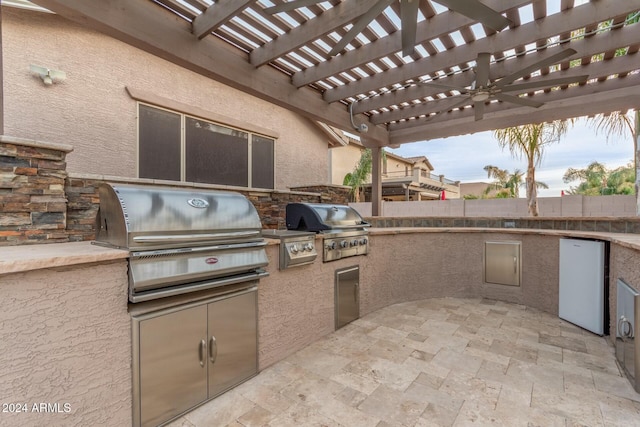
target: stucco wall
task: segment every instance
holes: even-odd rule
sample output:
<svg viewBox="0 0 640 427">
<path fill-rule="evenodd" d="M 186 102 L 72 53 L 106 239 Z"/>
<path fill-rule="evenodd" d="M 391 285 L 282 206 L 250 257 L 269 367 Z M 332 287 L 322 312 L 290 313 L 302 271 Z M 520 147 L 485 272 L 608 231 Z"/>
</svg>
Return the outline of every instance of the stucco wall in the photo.
<svg viewBox="0 0 640 427">
<path fill-rule="evenodd" d="M 330 166 L 331 184 L 342 185 L 346 174 L 352 172 L 359 161 L 362 154 L 362 147 L 352 144 L 345 146 L 332 148 L 329 150 L 330 160 Z"/>
<path fill-rule="evenodd" d="M 75 149 L 67 158 L 69 172 L 135 177 L 137 160 L 137 105 L 124 88 L 130 87 L 270 130 L 279 135 L 276 145 L 276 188 L 283 189 L 292 186 L 327 181 L 328 162 L 326 137 L 310 121 L 284 109 L 211 80 L 116 40 L 63 19 L 55 15 L 3 7 L 2 14 L 2 46 L 4 82 L 4 115 L 6 135 L 45 141 L 71 144 Z M 66 81 L 47 86 L 28 70 L 31 63 L 66 72 Z"/>
<path fill-rule="evenodd" d="M 387 305 L 417 299 L 444 297 L 483 297 L 527 305 L 548 312 L 558 314 L 558 237 L 493 233 L 457 233 L 453 232 L 433 233 L 422 233 L 375 236 L 371 241 L 371 253 L 362 260 L 361 285 L 361 313 L 369 313 Z M 520 287 L 486 284 L 483 279 L 483 254 L 485 241 L 522 241 L 522 283 Z"/>
<path fill-rule="evenodd" d="M 40 270 L 24 273 L 0 276 L 0 402 L 27 404 L 27 413 L 0 413 L 0 426 L 125 426 L 131 423 L 131 328 L 126 306 L 127 284 L 126 260 L 105 264 L 91 264 L 81 267 Z M 59 404 L 48 409 L 49 413 L 34 412 L 33 404 Z"/>
<path fill-rule="evenodd" d="M 278 267 L 278 245 L 268 246 L 270 276 L 260 281 L 259 289 L 259 364 L 262 369 L 293 353 L 334 330 L 334 282 L 336 269 L 354 266 L 360 266 L 360 316 L 365 315 L 383 307 L 397 303 L 428 298 L 450 297 L 483 297 L 527 305 L 554 314 L 558 313 L 558 265 L 559 237 L 500 233 L 437 232 L 375 235 L 370 237 L 370 253 L 366 256 L 353 257 L 323 264 L 321 253 L 314 264 L 280 271 Z M 483 254 L 485 241 L 507 241 L 522 241 L 522 283 L 520 287 L 486 284 L 483 280 Z M 320 249 L 322 244 L 317 239 L 316 246 Z"/>
</svg>

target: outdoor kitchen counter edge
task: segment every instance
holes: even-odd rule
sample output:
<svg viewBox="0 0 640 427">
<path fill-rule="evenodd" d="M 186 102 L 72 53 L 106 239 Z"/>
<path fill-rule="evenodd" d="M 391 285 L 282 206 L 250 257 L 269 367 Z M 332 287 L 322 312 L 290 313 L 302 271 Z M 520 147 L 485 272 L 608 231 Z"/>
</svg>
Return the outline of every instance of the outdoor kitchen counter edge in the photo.
<svg viewBox="0 0 640 427">
<path fill-rule="evenodd" d="M 129 258 L 129 251 L 113 249 L 95 245 L 90 242 L 71 242 L 69 243 L 41 244 L 33 245 L 9 246 L 0 247 L 0 276 L 8 274 L 24 272 L 41 269 L 69 266 L 91 263 L 100 263 Z"/>
<path fill-rule="evenodd" d="M 373 228 L 369 229 L 370 236 L 383 235 L 408 234 L 425 233 L 481 233 L 504 234 L 527 235 L 540 235 L 577 238 L 595 239 L 608 241 L 633 250 L 640 250 L 640 234 L 620 233 L 592 232 L 569 230 L 534 229 L 502 228 L 467 228 L 457 227 L 453 228 L 435 227 L 386 227 L 382 228 Z"/>
<path fill-rule="evenodd" d="M 41 269 L 60 267 L 91 263 L 107 262 L 126 258 L 130 255 L 128 251 L 103 247 L 87 242 L 63 243 L 0 247 L 0 276 L 8 274 L 24 272 Z M 635 250 L 640 250 L 640 235 L 620 233 L 589 232 L 565 230 L 519 229 L 473 228 L 457 228 L 400 227 L 396 228 L 372 228 L 368 230 L 371 236 L 428 233 L 477 233 L 527 235 L 554 235 L 560 237 L 583 238 L 605 240 Z M 279 245 L 278 240 L 268 238 L 267 245 Z"/>
</svg>

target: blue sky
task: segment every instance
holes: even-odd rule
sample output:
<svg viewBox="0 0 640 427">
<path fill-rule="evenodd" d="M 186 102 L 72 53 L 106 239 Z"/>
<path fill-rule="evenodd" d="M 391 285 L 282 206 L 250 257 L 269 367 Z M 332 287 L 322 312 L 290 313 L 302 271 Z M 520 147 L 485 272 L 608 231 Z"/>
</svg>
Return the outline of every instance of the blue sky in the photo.
<svg viewBox="0 0 640 427">
<path fill-rule="evenodd" d="M 446 178 L 463 182 L 489 181 L 483 168 L 487 165 L 493 165 L 513 172 L 516 168 L 526 172 L 526 160 L 514 159 L 508 150 L 502 151 L 491 131 L 469 135 L 405 144 L 399 148 L 387 150 L 405 157 L 425 155 L 434 167 L 434 174 L 444 174 Z M 624 138 L 616 137 L 607 138 L 603 133 L 597 134 L 593 128 L 588 125 L 585 119 L 581 118 L 560 141 L 547 147 L 541 165 L 536 170 L 536 179 L 547 184 L 550 188 L 539 192 L 540 197 L 559 197 L 562 190 L 568 190 L 571 185 L 576 186 L 577 182 L 566 184 L 561 180 L 568 167 L 585 168 L 590 162 L 597 160 L 611 169 L 625 165 L 633 160 L 633 142 L 631 137 Z M 524 186 L 521 190 L 521 197 L 524 197 Z"/>
</svg>

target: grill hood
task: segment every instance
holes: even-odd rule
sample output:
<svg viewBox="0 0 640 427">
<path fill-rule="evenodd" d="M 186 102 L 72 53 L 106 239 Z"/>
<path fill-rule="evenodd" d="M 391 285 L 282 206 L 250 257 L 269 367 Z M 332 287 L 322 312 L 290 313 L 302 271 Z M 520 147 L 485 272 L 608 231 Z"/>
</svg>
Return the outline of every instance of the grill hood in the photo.
<svg viewBox="0 0 640 427">
<path fill-rule="evenodd" d="M 316 232 L 329 230 L 360 229 L 370 226 L 355 210 L 348 206 L 344 205 L 323 204 L 301 203 L 291 203 L 286 206 L 286 223 L 289 230 L 311 231 Z"/>
<path fill-rule="evenodd" d="M 143 250 L 201 246 L 225 243 L 239 243 L 261 241 L 261 223 L 255 207 L 242 195 L 238 193 L 208 190 L 122 184 L 104 184 L 99 187 L 100 205 L 96 243 L 132 250 Z"/>
</svg>

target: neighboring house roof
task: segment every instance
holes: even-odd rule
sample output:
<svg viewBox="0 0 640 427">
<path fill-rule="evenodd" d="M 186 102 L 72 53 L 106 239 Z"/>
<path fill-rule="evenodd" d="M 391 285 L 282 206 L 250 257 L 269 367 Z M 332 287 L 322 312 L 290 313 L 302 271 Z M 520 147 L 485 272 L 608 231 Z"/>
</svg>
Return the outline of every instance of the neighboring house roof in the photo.
<svg viewBox="0 0 640 427">
<path fill-rule="evenodd" d="M 403 158 L 414 164 L 417 163 L 421 162 L 425 162 L 427 166 L 430 170 L 434 170 L 433 166 L 432 165 L 426 156 L 415 156 L 411 157 L 407 157 Z"/>
</svg>

